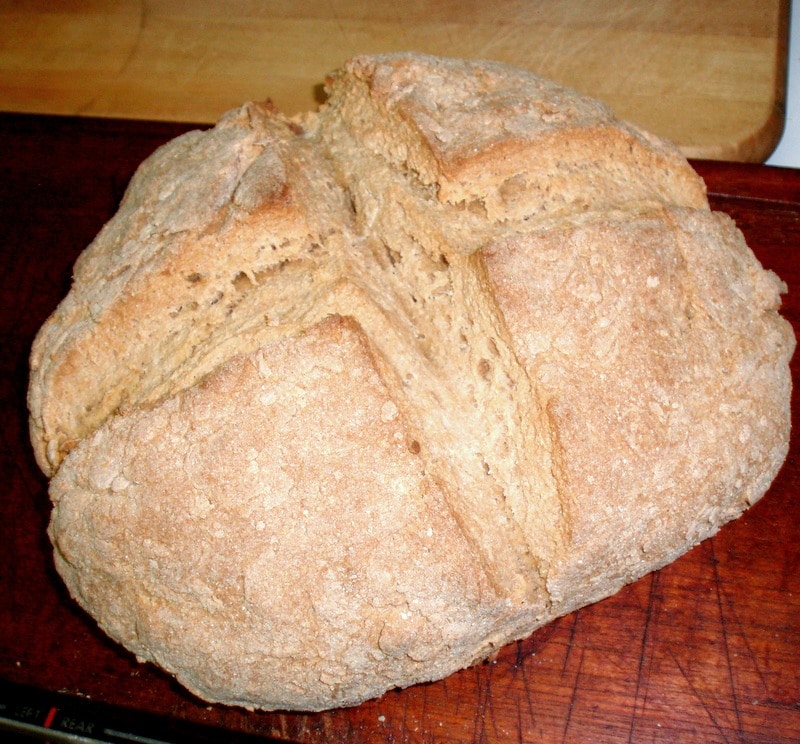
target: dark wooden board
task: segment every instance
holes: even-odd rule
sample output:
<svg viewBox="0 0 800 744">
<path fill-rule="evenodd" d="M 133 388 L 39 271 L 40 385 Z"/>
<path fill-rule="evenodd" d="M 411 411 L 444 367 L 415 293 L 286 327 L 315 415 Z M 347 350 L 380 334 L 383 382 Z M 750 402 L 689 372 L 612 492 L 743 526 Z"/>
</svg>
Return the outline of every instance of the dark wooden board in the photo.
<svg viewBox="0 0 800 744">
<path fill-rule="evenodd" d="M 68 289 L 72 262 L 115 210 L 135 166 L 161 143 L 187 129 L 187 125 L 0 114 L 0 323 L 3 352 L 0 356 L 0 438 L 0 683 L 64 692 L 70 699 L 101 702 L 196 724 L 296 741 L 484 742 L 495 741 L 639 741 L 765 742 L 800 741 L 800 519 L 798 442 L 794 435 L 788 460 L 766 497 L 738 520 L 667 567 L 632 584 L 613 597 L 551 623 L 528 638 L 502 649 L 496 659 L 437 682 L 390 693 L 355 708 L 318 714 L 258 713 L 205 705 L 151 665 L 142 665 L 105 637 L 68 596 L 54 570 L 45 532 L 49 514 L 46 481 L 37 469 L 28 443 L 25 401 L 27 357 L 34 334 Z M 789 283 L 784 314 L 798 327 L 800 314 L 800 173 L 758 166 L 696 163 L 708 183 L 713 205 L 734 216 L 760 260 Z"/>
</svg>

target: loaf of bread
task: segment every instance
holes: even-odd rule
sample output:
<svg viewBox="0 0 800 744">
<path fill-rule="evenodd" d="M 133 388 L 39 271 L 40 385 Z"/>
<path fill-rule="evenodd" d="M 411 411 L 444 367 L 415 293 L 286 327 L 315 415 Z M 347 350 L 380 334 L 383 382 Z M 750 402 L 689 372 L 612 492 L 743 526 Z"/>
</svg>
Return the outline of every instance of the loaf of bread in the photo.
<svg viewBox="0 0 800 744">
<path fill-rule="evenodd" d="M 143 660 L 155 662 L 203 699 L 251 708 L 316 710 L 358 703 L 392 688 L 445 677 L 563 614 L 611 594 L 705 539 L 763 495 L 788 453 L 793 332 L 779 312 L 783 282 L 760 265 L 729 218 L 709 210 L 703 182 L 674 147 L 614 117 L 604 105 L 531 74 L 499 64 L 401 54 L 356 57 L 327 80 L 328 99 L 319 111 L 288 119 L 268 103 L 250 103 L 225 115 L 214 129 L 187 133 L 159 149 L 138 170 L 116 215 L 77 260 L 73 288 L 41 330 L 32 349 L 29 401 L 32 440 L 39 465 L 50 478 L 55 563 L 71 593 L 107 633 Z"/>
</svg>

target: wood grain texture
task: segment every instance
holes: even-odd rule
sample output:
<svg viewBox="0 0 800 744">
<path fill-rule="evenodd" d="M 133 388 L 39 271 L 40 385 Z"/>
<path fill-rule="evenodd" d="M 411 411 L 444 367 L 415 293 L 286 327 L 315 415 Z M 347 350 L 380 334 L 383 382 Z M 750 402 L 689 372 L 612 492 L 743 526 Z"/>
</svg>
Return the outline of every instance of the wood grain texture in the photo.
<svg viewBox="0 0 800 744">
<path fill-rule="evenodd" d="M 133 2 L 66 0 L 57 3 L 26 0 L 0 3 L 0 110 L 183 121 L 215 122 L 222 112 L 243 102 L 270 97 L 287 114 L 317 107 L 324 76 L 353 54 L 413 50 L 448 56 L 497 59 L 524 67 L 606 101 L 618 114 L 678 143 L 688 156 L 762 162 L 776 145 L 783 127 L 788 0 L 717 0 L 712 4 L 681 0 L 493 0 L 467 0 L 432 3 L 389 0 L 331 0 L 322 4 L 300 0 L 156 0 Z"/>
<path fill-rule="evenodd" d="M 107 638 L 69 598 L 55 573 L 45 532 L 49 511 L 45 480 L 36 468 L 28 442 L 25 403 L 28 352 L 35 332 L 67 290 L 73 261 L 113 212 L 136 165 L 161 143 L 188 128 L 178 124 L 0 114 L 0 257 L 1 389 L 0 526 L 0 682 L 27 685 L 186 721 L 290 741 L 381 742 L 608 741 L 787 742 L 800 740 L 800 465 L 797 435 L 793 435 L 788 461 L 764 499 L 739 519 L 671 565 L 636 582 L 610 598 L 555 621 L 524 640 L 503 648 L 494 660 L 433 683 L 392 692 L 355 708 L 316 714 L 253 713 L 203 704 L 151 665 L 141 665 Z M 709 184 L 713 204 L 734 216 L 758 257 L 790 284 L 783 313 L 800 331 L 800 172 L 755 166 L 703 162 L 696 165 Z"/>
</svg>

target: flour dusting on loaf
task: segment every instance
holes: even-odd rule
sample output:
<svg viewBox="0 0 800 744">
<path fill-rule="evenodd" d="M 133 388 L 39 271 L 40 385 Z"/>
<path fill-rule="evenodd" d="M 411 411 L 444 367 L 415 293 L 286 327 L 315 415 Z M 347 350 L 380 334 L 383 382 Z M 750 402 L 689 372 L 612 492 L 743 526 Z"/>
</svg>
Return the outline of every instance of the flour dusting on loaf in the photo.
<svg viewBox="0 0 800 744">
<path fill-rule="evenodd" d="M 247 103 L 207 131 L 189 132 L 161 148 L 139 167 L 116 214 L 76 262 L 73 288 L 38 334 L 31 355 L 29 399 L 32 444 L 51 485 L 53 512 L 49 530 L 57 568 L 73 595 L 109 635 L 143 660 L 155 662 L 204 700 L 253 708 L 316 710 L 359 703 L 393 688 L 445 677 L 555 618 L 603 597 L 681 555 L 763 496 L 788 453 L 793 332 L 779 313 L 783 282 L 762 268 L 729 218 L 709 210 L 703 183 L 674 146 L 615 118 L 605 105 L 521 70 L 495 63 L 398 54 L 355 57 L 326 81 L 328 100 L 318 111 L 289 119 L 268 103 Z"/>
</svg>

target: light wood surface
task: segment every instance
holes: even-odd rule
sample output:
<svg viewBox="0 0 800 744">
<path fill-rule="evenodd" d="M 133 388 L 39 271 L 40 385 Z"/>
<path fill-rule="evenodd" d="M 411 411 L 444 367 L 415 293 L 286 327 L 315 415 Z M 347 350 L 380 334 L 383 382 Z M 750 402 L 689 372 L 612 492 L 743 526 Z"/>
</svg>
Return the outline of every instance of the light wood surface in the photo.
<svg viewBox="0 0 800 744">
<path fill-rule="evenodd" d="M 317 107 L 324 77 L 352 54 L 412 50 L 451 56 L 494 59 L 515 63 L 604 100 L 620 115 L 678 143 L 689 157 L 759 161 L 767 158 L 780 137 L 783 122 L 788 0 L 452 0 L 433 2 L 397 0 L 157 0 L 134 2 L 122 0 L 0 0 L 0 110 L 213 123 L 222 112 L 246 100 L 270 98 L 288 114 Z"/>
</svg>

